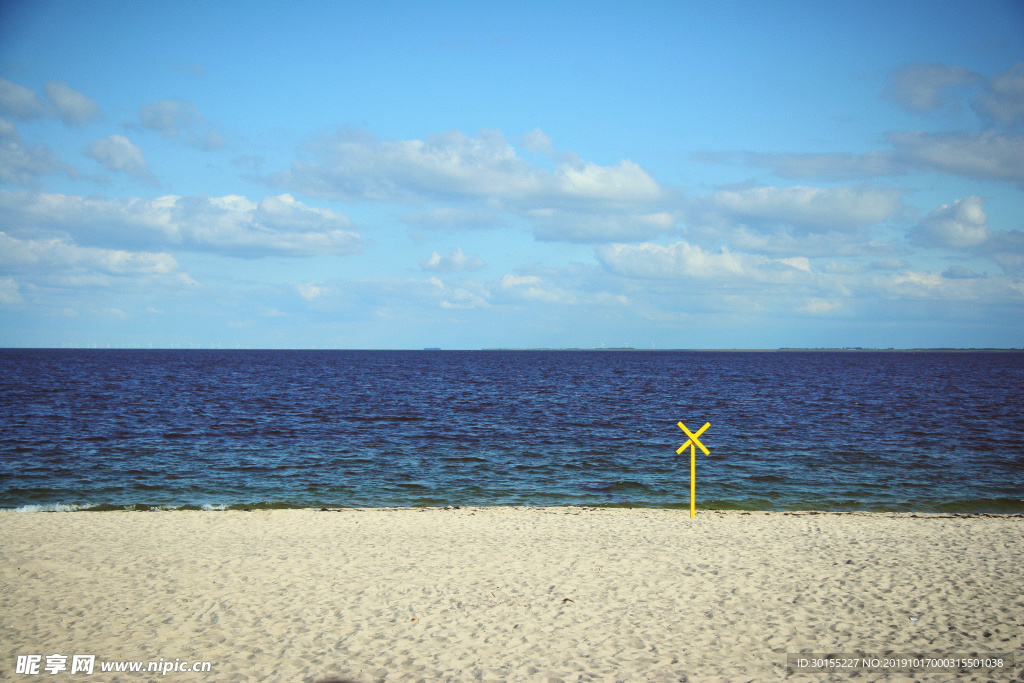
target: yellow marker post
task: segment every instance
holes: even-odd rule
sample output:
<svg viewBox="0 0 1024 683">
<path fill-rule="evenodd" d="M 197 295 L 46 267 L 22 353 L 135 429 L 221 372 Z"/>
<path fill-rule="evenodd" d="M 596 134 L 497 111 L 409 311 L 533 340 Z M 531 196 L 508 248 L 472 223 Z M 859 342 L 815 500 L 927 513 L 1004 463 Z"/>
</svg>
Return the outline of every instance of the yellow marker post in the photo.
<svg viewBox="0 0 1024 683">
<path fill-rule="evenodd" d="M 695 453 L 696 447 L 699 447 L 705 455 L 710 455 L 709 450 L 702 444 L 698 438 L 705 431 L 711 426 L 708 421 L 695 433 L 690 432 L 686 426 L 681 421 L 676 424 L 688 435 L 689 439 L 676 450 L 677 455 L 681 454 L 689 446 L 691 457 L 690 517 L 695 518 L 696 486 L 696 460 Z"/>
</svg>

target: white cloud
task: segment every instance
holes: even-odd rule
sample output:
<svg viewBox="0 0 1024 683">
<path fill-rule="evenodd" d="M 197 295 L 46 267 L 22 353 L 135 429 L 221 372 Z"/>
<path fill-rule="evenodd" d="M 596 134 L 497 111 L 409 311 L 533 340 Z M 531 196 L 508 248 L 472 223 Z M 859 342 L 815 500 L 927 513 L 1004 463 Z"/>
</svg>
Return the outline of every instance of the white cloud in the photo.
<svg viewBox="0 0 1024 683">
<path fill-rule="evenodd" d="M 24 187 L 36 187 L 40 176 L 62 173 L 74 178 L 79 176 L 78 172 L 72 165 L 61 162 L 56 152 L 46 146 L 25 145 L 13 124 L 0 118 L 0 181 L 6 182 Z"/>
<path fill-rule="evenodd" d="M 433 209 L 423 212 L 402 214 L 399 219 L 404 223 L 424 229 L 429 229 L 450 231 L 481 228 L 490 228 L 502 225 L 501 219 L 492 212 L 443 207 Z"/>
<path fill-rule="evenodd" d="M 533 285 L 540 282 L 541 278 L 537 276 L 523 276 L 507 274 L 502 277 L 500 282 L 502 287 L 507 289 L 513 287 L 524 285 Z"/>
<path fill-rule="evenodd" d="M 659 235 L 671 233 L 675 229 L 676 220 L 675 216 L 667 212 L 641 214 L 608 212 L 602 213 L 548 209 L 539 209 L 526 212 L 526 216 L 533 222 L 536 237 L 541 240 L 554 240 L 585 243 L 590 242 L 635 241 L 653 238 Z"/>
<path fill-rule="evenodd" d="M 70 126 L 79 127 L 100 116 L 99 108 L 94 100 L 71 88 L 65 82 L 49 81 L 45 86 L 48 102 L 44 103 L 34 90 L 0 77 L 0 110 L 17 119 L 26 120 L 43 117 L 58 117 Z"/>
<path fill-rule="evenodd" d="M 628 277 L 646 279 L 713 278 L 734 277 L 744 275 L 746 270 L 742 256 L 723 249 L 716 253 L 703 250 L 698 246 L 681 241 L 668 246 L 646 243 L 638 245 L 616 244 L 599 246 L 596 250 L 597 259 L 611 272 Z"/>
<path fill-rule="evenodd" d="M 1024 273 L 1024 256 L 1020 253 L 1007 253 L 995 253 L 992 257 L 1003 270 L 1008 275 L 1018 276 Z"/>
<path fill-rule="evenodd" d="M 46 86 L 47 98 L 52 102 L 57 114 L 66 124 L 74 126 L 81 126 L 90 121 L 100 117 L 99 107 L 94 100 L 71 88 L 65 82 L 49 81 Z"/>
<path fill-rule="evenodd" d="M 538 276 L 531 275 L 523 276 L 507 274 L 500 280 L 500 287 L 503 291 L 504 301 L 515 302 L 533 301 L 550 304 L 575 305 L 582 302 L 577 292 L 561 287 Z"/>
<path fill-rule="evenodd" d="M 148 200 L 135 198 L 121 199 L 109 199 L 97 196 L 89 197 L 47 193 L 35 193 L 0 190 L 0 218 L 4 224 L 22 234 L 51 234 L 55 232 L 75 236 L 78 240 L 135 247 L 160 242 L 175 243 L 177 235 L 170 213 L 178 198 L 171 196 Z"/>
<path fill-rule="evenodd" d="M 0 191 L 0 219 L 12 228 L 31 233 L 59 231 L 75 237 L 75 241 L 118 246 L 178 248 L 246 258 L 274 255 L 293 256 L 352 253 L 360 250 L 360 236 L 346 229 L 352 224 L 347 217 L 329 210 L 309 207 L 288 195 L 267 198 L 259 204 L 241 196 L 207 197 L 180 197 L 171 195 L 152 199 L 111 199 L 54 194 Z"/>
<path fill-rule="evenodd" d="M 877 260 L 871 264 L 871 268 L 878 270 L 885 270 L 900 271 L 909 269 L 911 264 L 902 259 L 892 257 L 888 257 Z"/>
<path fill-rule="evenodd" d="M 86 152 L 89 156 L 108 169 L 124 173 L 133 177 L 146 180 L 155 183 L 155 179 L 140 148 L 135 145 L 127 138 L 118 134 L 113 134 L 106 138 L 91 141 L 86 148 Z"/>
<path fill-rule="evenodd" d="M 241 196 L 176 198 L 170 213 L 171 224 L 182 246 L 205 251 L 214 251 L 223 255 L 256 258 L 270 255 L 311 256 L 326 254 L 354 253 L 360 250 L 360 239 L 358 235 L 345 229 L 351 225 L 347 217 L 329 210 L 310 208 L 286 194 L 256 204 Z"/>
<path fill-rule="evenodd" d="M 490 305 L 489 299 L 491 295 L 490 291 L 482 284 L 469 280 L 460 281 L 454 286 L 447 285 L 438 278 L 434 277 L 427 281 L 436 287 L 440 296 L 439 307 L 446 309 L 463 309 L 484 308 Z"/>
<path fill-rule="evenodd" d="M 987 130 L 979 133 L 961 131 L 930 133 L 919 131 L 896 131 L 887 134 L 893 150 L 863 154 L 749 154 L 745 156 L 752 165 L 768 168 L 779 177 L 817 179 L 830 181 L 901 175 L 916 170 L 955 175 L 974 179 L 1008 181 L 1024 185 L 1024 136 Z"/>
<path fill-rule="evenodd" d="M 536 128 L 523 134 L 521 141 L 524 148 L 532 152 L 542 154 L 554 154 L 554 149 L 552 140 L 541 128 Z"/>
<path fill-rule="evenodd" d="M 19 270 L 60 269 L 70 269 L 80 267 L 113 275 L 130 276 L 168 274 L 177 269 L 178 264 L 172 255 L 166 253 L 134 252 L 79 246 L 58 238 L 39 240 L 21 240 L 0 231 L 0 267 Z"/>
<path fill-rule="evenodd" d="M 773 174 L 781 178 L 802 179 L 809 178 L 832 181 L 862 180 L 871 178 L 900 175 L 906 172 L 906 168 L 896 163 L 890 152 L 871 152 L 866 154 L 821 153 L 795 154 L 761 154 L 749 153 L 745 155 L 746 162 L 754 166 L 771 169 Z"/>
<path fill-rule="evenodd" d="M 197 133 L 189 136 L 188 143 L 195 147 L 208 151 L 218 149 L 226 145 L 227 141 L 221 133 L 211 128 L 203 132 Z"/>
<path fill-rule="evenodd" d="M 887 95 L 901 106 L 911 111 L 921 113 L 934 111 L 952 101 L 948 91 L 957 85 L 979 83 L 984 78 L 964 67 L 956 67 L 938 64 L 910 64 L 897 69 L 892 75 Z"/>
<path fill-rule="evenodd" d="M 216 149 L 226 144 L 223 136 L 212 127 L 210 123 L 203 119 L 194 103 L 183 100 L 162 100 L 140 106 L 139 115 L 143 127 L 156 131 L 166 137 L 183 139 L 187 144 L 206 150 Z"/>
<path fill-rule="evenodd" d="M 809 273 L 811 270 L 809 259 L 805 257 L 800 256 L 788 258 L 778 259 L 778 262 L 800 271 Z"/>
<path fill-rule="evenodd" d="M 123 318 L 127 317 L 127 315 L 123 310 L 113 307 L 109 307 L 95 311 L 94 311 L 97 315 L 110 316 L 110 317 Z"/>
<path fill-rule="evenodd" d="M 942 277 L 950 279 L 974 279 L 982 276 L 970 269 L 959 265 L 952 265 L 941 273 Z"/>
<path fill-rule="evenodd" d="M 887 95 L 903 107 L 913 112 L 924 113 L 934 111 L 946 105 L 958 106 L 951 92 L 958 85 L 983 85 L 983 91 L 975 96 L 972 103 L 975 110 L 984 119 L 1011 126 L 1024 120 L 1024 62 L 1018 62 L 1006 72 L 998 74 L 988 79 L 964 67 L 935 64 L 912 64 L 897 69 L 893 74 Z"/>
<path fill-rule="evenodd" d="M 598 202 L 617 204 L 647 203 L 662 198 L 663 188 L 636 164 L 626 159 L 608 167 L 584 162 L 568 154 L 552 172 L 530 164 L 519 157 L 500 131 L 482 131 L 474 139 L 459 131 L 450 131 L 420 140 L 382 141 L 368 133 L 347 131 L 322 138 L 308 146 L 314 161 L 295 161 L 290 168 L 270 177 L 271 182 L 297 189 L 307 194 L 328 198 L 409 201 L 455 197 L 499 200 L 528 208 L 538 208 L 547 204 L 591 204 Z"/>
<path fill-rule="evenodd" d="M 483 268 L 485 264 L 478 256 L 467 254 L 460 248 L 456 248 L 449 255 L 441 256 L 436 250 L 425 260 L 420 263 L 421 269 L 447 273 L 471 271 Z"/>
<path fill-rule="evenodd" d="M 968 301 L 995 305 L 1024 303 L 1024 285 L 1010 277 L 976 277 L 971 271 L 955 270 L 938 273 L 907 268 L 888 273 L 854 264 L 831 263 L 817 271 L 798 259 L 771 260 L 764 257 L 726 251 L 710 252 L 691 244 L 682 242 L 666 246 L 654 244 L 601 246 L 596 249 L 598 259 L 609 273 L 623 277 L 635 310 L 653 319 L 676 312 L 704 312 L 791 316 L 860 315 L 866 310 L 889 307 L 888 301 Z"/>
<path fill-rule="evenodd" d="M 980 196 L 972 195 L 935 209 L 917 225 L 910 235 L 911 241 L 922 246 L 937 246 L 951 248 L 968 248 L 980 246 L 989 239 L 990 233 L 987 223 L 987 216 L 982 207 L 984 201 Z"/>
<path fill-rule="evenodd" d="M 978 276 L 968 269 L 948 269 L 944 272 L 918 271 L 912 270 L 866 278 L 854 284 L 857 297 L 864 300 L 921 300 L 945 302 L 972 302 L 982 306 L 1007 304 L 1018 306 L 1024 303 L 1024 283 L 1007 276 Z"/>
<path fill-rule="evenodd" d="M 886 135 L 893 149 L 862 154 L 827 153 L 823 154 L 745 154 L 745 160 L 752 165 L 771 169 L 777 176 L 789 178 L 811 178 L 833 181 L 902 175 L 915 170 L 955 175 L 974 179 L 1008 181 L 1024 186 L 1024 137 L 1012 130 L 1024 121 L 1024 62 L 1018 62 L 1006 72 L 986 78 L 963 67 L 937 64 L 913 64 L 902 67 L 894 72 L 886 95 L 908 110 L 919 113 L 931 112 L 948 105 L 958 110 L 960 101 L 954 98 L 957 86 L 976 86 L 982 89 L 970 102 L 978 115 L 988 124 L 1002 124 L 1007 130 L 925 132 L 921 131 L 892 131 Z"/>
<path fill-rule="evenodd" d="M 288 194 L 283 194 L 278 196 L 269 196 L 262 199 L 259 203 L 254 219 L 257 224 L 265 228 L 283 231 L 306 232 L 322 231 L 326 229 L 340 229 L 352 227 L 352 221 L 346 216 L 325 208 L 310 207 Z M 244 204 L 247 211 L 250 205 Z"/>
<path fill-rule="evenodd" d="M 412 201 L 426 198 L 500 196 L 514 196 L 538 191 L 542 182 L 538 171 L 517 156 L 498 131 L 483 131 L 478 138 L 470 138 L 457 130 L 430 137 L 426 140 L 383 141 L 368 133 L 345 131 L 316 141 L 308 146 L 316 160 L 294 162 L 290 169 L 271 176 L 271 181 L 297 189 L 309 195 L 329 198 Z"/>
<path fill-rule="evenodd" d="M 910 297 L 929 297 L 934 296 L 934 288 L 944 285 L 942 276 L 937 273 L 913 271 L 908 271 L 887 276 L 884 281 L 889 291 Z"/>
<path fill-rule="evenodd" d="M 198 109 L 193 103 L 179 100 L 163 100 L 140 106 L 139 115 L 144 127 L 158 132 L 167 137 L 180 137 L 182 130 L 201 120 Z"/>
<path fill-rule="evenodd" d="M 594 250 L 608 254 L 620 269 L 573 266 L 555 269 L 535 267 L 518 270 L 486 283 L 469 281 L 445 282 L 439 277 L 417 280 L 380 280 L 312 285 L 325 291 L 311 299 L 311 308 L 382 320 L 408 320 L 414 309 L 477 310 L 472 316 L 450 318 L 462 322 L 492 320 L 501 315 L 508 322 L 525 312 L 535 320 L 548 316 L 569 326 L 591 321 L 599 326 L 615 318 L 625 325 L 680 325 L 693 332 L 695 316 L 725 316 L 739 322 L 754 319 L 816 318 L 841 316 L 852 321 L 868 315 L 916 315 L 935 302 L 962 302 L 966 305 L 1019 306 L 1024 300 L 1024 286 L 1005 276 L 953 280 L 946 275 L 918 270 L 890 274 L 863 266 L 845 268 L 838 264 L 818 270 L 799 258 L 776 260 L 745 254 L 708 251 L 683 245 L 608 245 Z"/>
<path fill-rule="evenodd" d="M 313 196 L 351 200 L 415 202 L 430 201 L 449 203 L 460 201 L 487 207 L 484 211 L 471 208 L 440 208 L 402 216 L 403 222 L 429 228 L 452 229 L 498 225 L 497 213 L 510 213 L 533 221 L 538 238 L 551 240 L 590 241 L 645 239 L 666 230 L 665 223 L 675 221 L 664 209 L 671 195 L 636 163 L 626 159 L 608 167 L 586 162 L 573 153 L 561 154 L 553 170 L 529 163 L 519 156 L 500 131 L 486 130 L 472 138 L 456 129 L 420 140 L 381 140 L 366 132 L 346 131 L 323 137 L 306 146 L 309 159 L 295 160 L 288 169 L 272 174 L 267 181 Z M 541 131 L 528 135 L 529 145 L 545 147 Z"/>
<path fill-rule="evenodd" d="M 302 283 L 297 286 L 297 290 L 300 296 L 310 302 L 325 293 L 325 289 L 317 284 L 311 283 Z"/>
<path fill-rule="evenodd" d="M 14 304 L 22 302 L 23 300 L 20 294 L 20 287 L 16 280 L 12 277 L 0 277 L 0 303 L 5 304 Z"/>
<path fill-rule="evenodd" d="M 990 79 L 985 91 L 976 98 L 974 104 L 977 111 L 988 118 L 999 122 L 1007 126 L 1012 126 L 1020 122 L 1024 122 L 1024 62 L 1018 62 L 1009 70 L 1005 73 L 997 75 Z"/>
<path fill-rule="evenodd" d="M 403 309 L 418 308 L 435 311 L 439 308 L 457 309 L 487 307 L 489 294 L 485 287 L 475 282 L 464 280 L 450 287 L 437 277 L 425 279 L 385 279 L 332 282 L 330 287 L 317 285 L 321 290 L 316 306 L 323 309 L 342 307 L 354 313 L 361 312 L 378 316 L 388 316 L 391 312 Z"/>
<path fill-rule="evenodd" d="M 690 228 L 687 232 L 688 239 L 694 243 L 710 245 L 728 244 L 737 251 L 777 256 L 793 255 L 806 257 L 835 256 L 876 256 L 889 254 L 906 249 L 893 243 L 874 239 L 868 229 L 846 232 L 811 232 L 804 230 L 775 229 L 770 232 L 766 231 L 767 226 L 761 225 L 755 230 L 744 224 L 735 225 L 724 217 L 715 222 Z"/>
<path fill-rule="evenodd" d="M 46 116 L 48 112 L 47 108 L 40 100 L 38 96 L 33 90 L 4 78 L 0 77 L 0 110 L 8 115 L 18 119 L 25 120 Z"/>
<path fill-rule="evenodd" d="M 1024 137 L 990 131 L 979 133 L 956 132 L 932 133 L 910 131 L 889 133 L 888 137 L 894 146 L 897 160 L 901 163 L 918 169 L 964 176 L 972 178 L 1008 181 L 1024 184 Z"/>
<path fill-rule="evenodd" d="M 822 271 L 830 274 L 847 275 L 857 274 L 863 272 L 864 268 L 860 263 L 839 262 L 831 260 L 822 267 Z"/>
<path fill-rule="evenodd" d="M 1016 275 L 1024 271 L 1024 232 L 1016 230 L 992 230 L 988 225 L 988 218 L 983 208 L 984 199 L 975 194 L 938 207 L 912 229 L 908 235 L 908 241 L 916 245 L 926 247 L 936 247 L 987 256 L 993 259 L 1007 275 Z M 959 271 L 952 269 L 947 277 L 955 280 Z"/>
<path fill-rule="evenodd" d="M 757 187 L 743 190 L 715 192 L 706 202 L 712 210 L 723 212 L 742 220 L 797 226 L 813 230 L 834 230 L 847 231 L 882 222 L 899 215 L 902 211 L 901 190 L 888 188 L 856 187 L 820 188 L 801 186 L 779 188 L 775 187 Z"/>
<path fill-rule="evenodd" d="M 995 230 L 991 230 L 988 243 L 984 246 L 991 252 L 1008 252 L 1024 254 L 1024 232 L 1017 230 L 1007 230 L 1003 231 Z"/>
<path fill-rule="evenodd" d="M 176 70 L 185 73 L 187 73 L 197 78 L 201 78 L 204 74 L 204 69 L 202 65 L 198 63 L 189 61 L 183 64 L 172 64 L 171 67 Z"/>
<path fill-rule="evenodd" d="M 803 306 L 797 309 L 798 311 L 813 315 L 822 315 L 834 312 L 840 307 L 837 304 L 822 298 L 812 298 Z"/>
<path fill-rule="evenodd" d="M 561 164 L 553 172 L 554 186 L 552 194 L 559 197 L 579 198 L 611 202 L 633 203 L 653 201 L 661 198 L 664 194 L 661 186 L 637 164 L 629 160 L 622 160 L 614 166 L 600 166 L 590 162 L 575 161 Z"/>
</svg>

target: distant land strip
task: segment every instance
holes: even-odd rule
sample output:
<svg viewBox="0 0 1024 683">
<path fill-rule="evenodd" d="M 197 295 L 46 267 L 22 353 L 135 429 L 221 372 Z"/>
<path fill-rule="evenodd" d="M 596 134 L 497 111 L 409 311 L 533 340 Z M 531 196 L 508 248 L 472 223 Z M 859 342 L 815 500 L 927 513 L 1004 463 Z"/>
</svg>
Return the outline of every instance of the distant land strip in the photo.
<svg viewBox="0 0 1024 683">
<path fill-rule="evenodd" d="M 987 347 L 979 348 L 958 348 L 948 347 L 920 348 L 892 348 L 842 347 L 782 347 L 775 349 L 726 349 L 657 348 L 655 349 L 627 347 L 594 347 L 590 348 L 574 347 L 497 347 L 480 349 L 484 351 L 623 351 L 662 352 L 671 351 L 704 352 L 769 353 L 792 352 L 885 352 L 907 353 L 928 352 L 981 352 L 1004 353 L 1022 353 L 1024 349 Z M 437 348 L 429 348 L 424 350 L 438 351 L 443 349 Z"/>
</svg>

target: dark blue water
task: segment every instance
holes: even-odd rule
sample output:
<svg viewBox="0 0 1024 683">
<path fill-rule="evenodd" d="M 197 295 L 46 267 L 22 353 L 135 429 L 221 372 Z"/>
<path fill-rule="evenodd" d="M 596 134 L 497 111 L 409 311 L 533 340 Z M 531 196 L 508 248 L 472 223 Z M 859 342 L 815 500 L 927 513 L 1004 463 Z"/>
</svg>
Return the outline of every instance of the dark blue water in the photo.
<svg viewBox="0 0 1024 683">
<path fill-rule="evenodd" d="M 687 438 L 675 424 L 681 420 L 692 430 L 711 422 L 701 440 L 712 453 L 698 456 L 698 504 L 701 508 L 1024 512 L 1024 353 L 539 351 L 535 352 L 0 350 L 0 507 L 107 506 L 201 506 L 582 505 L 689 506 L 689 456 L 674 453 Z"/>
</svg>

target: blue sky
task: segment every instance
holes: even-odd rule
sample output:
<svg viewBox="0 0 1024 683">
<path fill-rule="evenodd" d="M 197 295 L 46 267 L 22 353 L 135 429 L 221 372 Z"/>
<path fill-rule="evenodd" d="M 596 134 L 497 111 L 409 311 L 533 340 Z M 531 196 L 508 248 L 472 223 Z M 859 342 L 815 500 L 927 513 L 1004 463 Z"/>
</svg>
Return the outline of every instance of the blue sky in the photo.
<svg viewBox="0 0 1024 683">
<path fill-rule="evenodd" d="M 1024 6 L 1020 2 L 458 3 L 0 2 L 0 346 L 371 348 L 601 347 L 694 348 L 1024 346 Z"/>
</svg>

